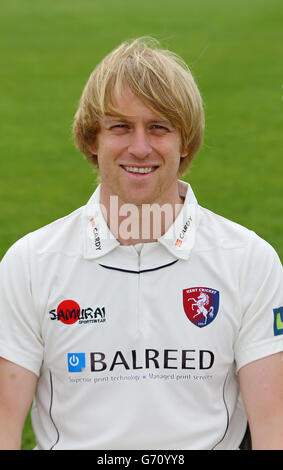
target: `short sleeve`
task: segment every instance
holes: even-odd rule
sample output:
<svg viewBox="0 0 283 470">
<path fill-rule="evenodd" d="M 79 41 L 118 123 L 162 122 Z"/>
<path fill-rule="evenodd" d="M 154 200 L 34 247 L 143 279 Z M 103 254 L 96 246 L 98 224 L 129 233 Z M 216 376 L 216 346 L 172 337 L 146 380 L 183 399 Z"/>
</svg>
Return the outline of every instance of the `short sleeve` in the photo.
<svg viewBox="0 0 283 470">
<path fill-rule="evenodd" d="M 237 339 L 235 343 L 235 356 L 238 371 L 243 366 L 248 363 L 272 354 L 283 351 L 283 272 L 282 265 L 278 256 L 274 249 L 265 241 L 251 231 L 251 237 L 243 261 L 240 294 L 241 314 L 241 325 Z"/>
<path fill-rule="evenodd" d="M 0 263 L 0 356 L 17 364 L 39 375 L 43 354 L 43 344 L 42 340 L 40 322 L 35 310 L 33 299 L 31 268 L 29 249 L 28 236 L 21 239 L 10 248 Z"/>
</svg>

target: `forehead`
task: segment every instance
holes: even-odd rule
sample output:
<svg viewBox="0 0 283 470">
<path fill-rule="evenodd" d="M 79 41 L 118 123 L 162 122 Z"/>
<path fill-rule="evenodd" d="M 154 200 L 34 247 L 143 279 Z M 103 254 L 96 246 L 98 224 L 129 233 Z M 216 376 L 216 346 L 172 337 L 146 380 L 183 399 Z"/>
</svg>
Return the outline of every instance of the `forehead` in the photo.
<svg viewBox="0 0 283 470">
<path fill-rule="evenodd" d="M 103 120 L 124 118 L 128 119 L 132 119 L 143 118 L 146 120 L 166 120 L 166 118 L 156 111 L 151 108 L 132 92 L 128 87 L 123 87 L 120 92 L 115 88 L 112 99 L 112 109 L 103 116 Z"/>
</svg>

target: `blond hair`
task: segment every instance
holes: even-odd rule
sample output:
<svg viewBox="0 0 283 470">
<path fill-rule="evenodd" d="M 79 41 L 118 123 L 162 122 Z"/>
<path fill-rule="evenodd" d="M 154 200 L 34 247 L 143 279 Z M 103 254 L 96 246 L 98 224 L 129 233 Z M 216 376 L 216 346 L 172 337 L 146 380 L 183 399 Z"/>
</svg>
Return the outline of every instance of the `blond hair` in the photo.
<svg viewBox="0 0 283 470">
<path fill-rule="evenodd" d="M 94 144 L 99 127 L 99 122 L 103 115 L 119 113 L 114 104 L 114 91 L 121 92 L 123 87 L 127 86 L 139 99 L 153 111 L 171 121 L 174 126 L 180 130 L 182 143 L 182 151 L 188 151 L 187 157 L 180 159 L 179 175 L 184 174 L 194 156 L 202 144 L 204 128 L 204 115 L 201 96 L 197 86 L 187 65 L 180 57 L 170 51 L 160 49 L 158 41 L 151 38 L 139 38 L 129 42 L 124 42 L 103 59 L 91 74 L 82 94 L 78 109 L 75 115 L 73 130 L 76 145 L 85 156 L 89 162 L 97 166 L 97 156 L 91 153 L 89 146 Z"/>
</svg>

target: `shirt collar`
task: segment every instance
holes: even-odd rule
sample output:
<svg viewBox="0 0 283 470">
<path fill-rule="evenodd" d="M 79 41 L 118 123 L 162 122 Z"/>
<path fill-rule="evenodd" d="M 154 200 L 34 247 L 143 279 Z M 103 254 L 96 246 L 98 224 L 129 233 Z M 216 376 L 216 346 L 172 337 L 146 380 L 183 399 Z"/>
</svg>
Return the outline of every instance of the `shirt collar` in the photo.
<svg viewBox="0 0 283 470">
<path fill-rule="evenodd" d="M 198 205 L 197 200 L 190 185 L 184 181 L 179 181 L 179 193 L 181 197 L 185 197 L 184 205 L 174 222 L 163 236 L 157 240 L 172 253 L 175 257 L 182 259 L 188 259 L 188 258 L 195 243 L 195 238 L 198 219 Z"/>
<path fill-rule="evenodd" d="M 157 240 L 163 246 L 175 257 L 181 259 L 188 259 L 195 242 L 195 237 L 198 220 L 198 203 L 190 185 L 183 181 L 179 181 L 179 195 L 185 199 L 183 207 L 174 222 L 169 228 L 165 234 Z M 103 215 L 100 203 L 100 192 L 101 186 L 99 185 L 83 209 L 82 218 L 82 225 L 84 245 L 84 254 L 85 258 L 90 259 L 100 258 L 116 248 L 120 244 L 109 229 Z"/>
<path fill-rule="evenodd" d="M 83 227 L 84 249 L 84 254 L 86 258 L 98 258 L 106 254 L 115 248 L 120 245 L 120 244 L 109 229 L 103 215 L 100 203 L 100 193 L 101 185 L 99 185 L 85 206 L 83 212 Z"/>
</svg>

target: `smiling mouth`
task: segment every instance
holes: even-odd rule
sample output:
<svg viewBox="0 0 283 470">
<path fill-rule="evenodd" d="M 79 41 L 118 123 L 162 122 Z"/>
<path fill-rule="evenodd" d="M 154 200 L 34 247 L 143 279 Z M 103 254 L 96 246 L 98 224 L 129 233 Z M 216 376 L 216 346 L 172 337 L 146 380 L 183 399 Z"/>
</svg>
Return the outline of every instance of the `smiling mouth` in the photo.
<svg viewBox="0 0 283 470">
<path fill-rule="evenodd" d="M 157 169 L 158 168 L 157 166 L 147 167 L 138 167 L 121 165 L 121 167 L 125 170 L 130 173 L 139 174 L 147 174 L 151 173 Z"/>
</svg>

